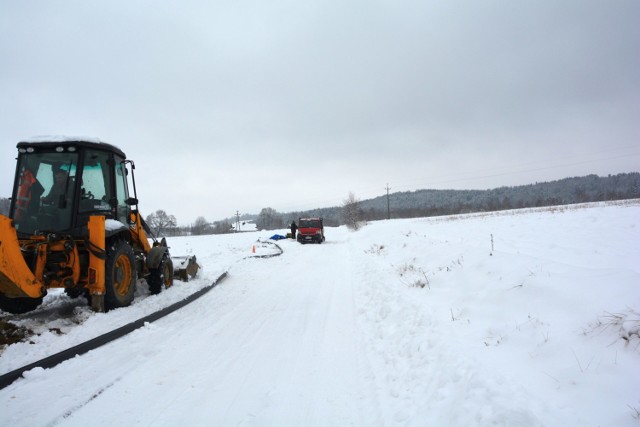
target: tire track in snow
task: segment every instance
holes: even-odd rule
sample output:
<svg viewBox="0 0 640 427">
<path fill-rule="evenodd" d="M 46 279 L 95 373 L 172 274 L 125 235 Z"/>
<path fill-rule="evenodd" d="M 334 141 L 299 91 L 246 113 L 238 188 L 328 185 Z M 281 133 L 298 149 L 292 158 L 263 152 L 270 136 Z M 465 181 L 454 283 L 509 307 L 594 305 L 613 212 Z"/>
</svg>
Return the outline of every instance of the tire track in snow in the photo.
<svg viewBox="0 0 640 427">
<path fill-rule="evenodd" d="M 125 395 L 136 390 L 140 382 L 149 383 L 155 398 L 143 406 L 124 401 L 120 410 L 130 418 L 111 418 L 112 423 L 153 419 L 153 426 L 192 425 L 316 425 L 381 425 L 363 402 L 371 393 L 369 378 L 363 379 L 359 350 L 347 245 L 333 243 L 324 245 L 287 245 L 283 256 L 272 259 L 241 262 L 232 268 L 228 279 L 211 293 L 193 304 L 188 315 L 177 313 L 173 320 L 155 324 L 152 333 L 172 337 L 171 342 L 158 339 L 159 346 L 145 363 L 149 368 L 141 368 L 105 393 L 112 399 L 114 394 Z M 175 367 L 174 360 L 185 360 L 185 367 Z M 90 407 L 81 409 L 83 417 L 89 416 Z M 175 375 L 176 369 L 182 369 L 180 377 Z"/>
<path fill-rule="evenodd" d="M 259 295 L 259 306 L 271 308 L 264 315 L 270 317 L 266 333 L 268 338 L 257 338 L 256 353 L 275 352 L 280 362 L 251 359 L 252 367 L 245 367 L 253 373 L 251 384 L 255 384 L 255 376 L 269 378 L 265 372 L 270 366 L 279 373 L 269 387 L 265 383 L 265 403 L 248 416 L 246 422 L 250 425 L 255 418 L 264 420 L 291 411 L 290 418 L 278 420 L 280 424 L 288 422 L 303 422 L 307 425 L 321 425 L 331 417 L 340 423 L 358 416 L 354 397 L 358 382 L 353 378 L 358 372 L 353 355 L 358 352 L 352 348 L 345 348 L 354 344 L 353 307 L 349 280 L 344 277 L 347 263 L 346 257 L 339 266 L 334 264 L 336 259 L 335 252 L 341 247 L 331 244 L 294 246 L 280 259 L 274 261 L 276 271 L 280 271 L 279 279 L 269 284 L 268 292 Z M 237 396 L 244 396 L 246 391 L 239 387 Z M 242 278 L 253 283 L 257 278 Z M 285 405 L 290 409 L 283 411 L 280 405 Z M 240 406 L 236 397 L 234 404 Z M 332 273 L 326 273 L 329 266 Z"/>
</svg>

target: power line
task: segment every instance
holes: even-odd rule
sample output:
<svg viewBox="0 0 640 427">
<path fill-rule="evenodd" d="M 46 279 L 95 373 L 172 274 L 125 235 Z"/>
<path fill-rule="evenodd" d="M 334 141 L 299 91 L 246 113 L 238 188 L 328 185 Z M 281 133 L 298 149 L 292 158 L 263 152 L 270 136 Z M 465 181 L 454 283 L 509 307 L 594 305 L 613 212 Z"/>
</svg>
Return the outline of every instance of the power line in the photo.
<svg viewBox="0 0 640 427">
<path fill-rule="evenodd" d="M 390 219 L 390 203 L 389 194 L 390 188 L 388 182 L 385 188 L 387 196 L 387 219 Z"/>
</svg>

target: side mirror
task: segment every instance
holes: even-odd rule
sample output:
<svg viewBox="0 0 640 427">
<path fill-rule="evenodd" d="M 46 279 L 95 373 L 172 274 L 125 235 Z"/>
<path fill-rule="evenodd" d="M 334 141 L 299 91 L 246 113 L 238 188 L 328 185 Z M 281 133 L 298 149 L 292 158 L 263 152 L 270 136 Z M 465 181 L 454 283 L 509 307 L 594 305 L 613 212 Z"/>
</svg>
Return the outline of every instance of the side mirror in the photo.
<svg viewBox="0 0 640 427">
<path fill-rule="evenodd" d="M 137 198 L 129 197 L 125 202 L 127 205 L 132 206 L 136 205 L 138 204 L 138 200 Z"/>
</svg>

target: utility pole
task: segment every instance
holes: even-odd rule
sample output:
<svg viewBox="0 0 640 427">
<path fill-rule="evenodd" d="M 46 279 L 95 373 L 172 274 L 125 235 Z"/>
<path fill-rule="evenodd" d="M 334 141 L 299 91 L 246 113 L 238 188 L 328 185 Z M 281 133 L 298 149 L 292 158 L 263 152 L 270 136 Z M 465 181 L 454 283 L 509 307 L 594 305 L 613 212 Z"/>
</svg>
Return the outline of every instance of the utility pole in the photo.
<svg viewBox="0 0 640 427">
<path fill-rule="evenodd" d="M 236 232 L 239 232 L 240 230 L 240 228 L 239 211 L 236 211 Z"/>
<path fill-rule="evenodd" d="M 390 207 L 389 192 L 390 188 L 388 182 L 386 188 L 387 196 L 387 219 L 390 219 Z"/>
</svg>

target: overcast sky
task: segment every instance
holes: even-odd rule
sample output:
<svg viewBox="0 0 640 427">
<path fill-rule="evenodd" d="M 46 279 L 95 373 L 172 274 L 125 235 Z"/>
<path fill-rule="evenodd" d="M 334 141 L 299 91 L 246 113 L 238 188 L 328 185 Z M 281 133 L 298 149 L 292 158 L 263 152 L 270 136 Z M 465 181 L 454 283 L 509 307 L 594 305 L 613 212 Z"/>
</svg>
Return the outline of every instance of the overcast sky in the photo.
<svg viewBox="0 0 640 427">
<path fill-rule="evenodd" d="M 340 205 L 351 191 L 361 200 L 384 194 L 388 182 L 392 192 L 431 188 L 480 189 L 532 183 L 594 173 L 600 175 L 640 171 L 640 2 L 634 0 L 431 1 L 378 0 L 266 1 L 253 0 L 181 1 L 0 1 L 0 196 L 10 197 L 17 141 L 37 135 L 93 136 L 120 147 L 136 164 L 137 188 L 144 216 L 162 208 L 185 226 L 201 215 L 210 221 L 271 207 L 281 212 Z"/>
</svg>

